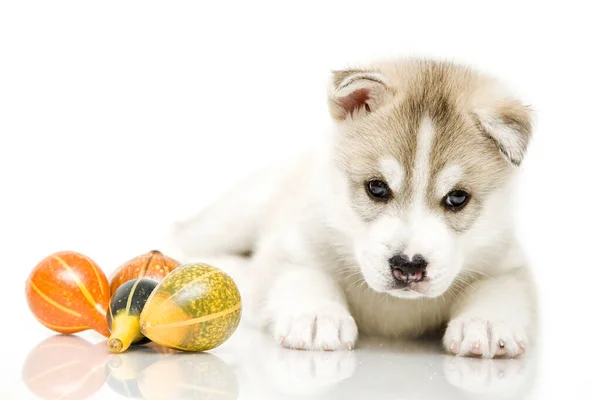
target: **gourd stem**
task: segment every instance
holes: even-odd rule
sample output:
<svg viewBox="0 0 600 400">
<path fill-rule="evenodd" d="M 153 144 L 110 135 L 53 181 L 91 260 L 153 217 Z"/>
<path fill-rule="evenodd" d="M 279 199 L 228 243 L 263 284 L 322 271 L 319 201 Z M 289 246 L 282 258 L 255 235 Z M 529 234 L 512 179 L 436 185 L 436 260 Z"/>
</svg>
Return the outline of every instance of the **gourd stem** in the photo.
<svg viewBox="0 0 600 400">
<path fill-rule="evenodd" d="M 117 338 L 112 338 L 107 341 L 109 351 L 113 353 L 119 353 L 123 351 L 123 344 L 121 340 Z"/>
</svg>

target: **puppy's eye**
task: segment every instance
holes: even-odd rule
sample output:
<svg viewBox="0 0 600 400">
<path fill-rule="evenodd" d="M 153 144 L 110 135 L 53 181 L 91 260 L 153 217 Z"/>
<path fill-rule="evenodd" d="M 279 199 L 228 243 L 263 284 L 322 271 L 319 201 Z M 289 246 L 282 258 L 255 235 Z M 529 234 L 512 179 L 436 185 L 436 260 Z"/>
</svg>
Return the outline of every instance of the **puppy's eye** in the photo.
<svg viewBox="0 0 600 400">
<path fill-rule="evenodd" d="M 445 196 L 444 201 L 444 205 L 448 210 L 456 211 L 464 207 L 468 202 L 470 197 L 468 193 L 462 190 L 455 190 L 450 192 Z"/>
<path fill-rule="evenodd" d="M 391 192 L 388 186 L 385 182 L 378 180 L 373 180 L 366 182 L 366 189 L 369 196 L 375 200 L 380 201 L 385 201 L 389 199 Z"/>
</svg>

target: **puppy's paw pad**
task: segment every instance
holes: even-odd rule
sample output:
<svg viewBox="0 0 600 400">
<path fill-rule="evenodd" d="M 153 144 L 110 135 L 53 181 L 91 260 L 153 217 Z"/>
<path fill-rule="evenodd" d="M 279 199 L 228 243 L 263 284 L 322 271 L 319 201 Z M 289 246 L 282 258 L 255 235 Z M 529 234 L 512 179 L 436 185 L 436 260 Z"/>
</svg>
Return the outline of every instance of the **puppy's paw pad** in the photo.
<svg viewBox="0 0 600 400">
<path fill-rule="evenodd" d="M 452 320 L 449 324 L 444 337 L 444 347 L 451 353 L 460 356 L 470 356 L 486 358 L 507 357 L 513 358 L 523 354 L 526 347 L 523 330 L 509 325 L 503 322 L 480 319 L 459 319 Z"/>
<path fill-rule="evenodd" d="M 338 309 L 328 310 L 325 308 L 319 312 L 308 312 L 304 313 L 283 315 L 278 318 L 275 325 L 274 335 L 276 340 L 284 347 L 293 349 L 333 351 L 336 350 L 352 350 L 358 337 L 358 332 L 356 324 L 353 318 L 341 305 Z"/>
</svg>

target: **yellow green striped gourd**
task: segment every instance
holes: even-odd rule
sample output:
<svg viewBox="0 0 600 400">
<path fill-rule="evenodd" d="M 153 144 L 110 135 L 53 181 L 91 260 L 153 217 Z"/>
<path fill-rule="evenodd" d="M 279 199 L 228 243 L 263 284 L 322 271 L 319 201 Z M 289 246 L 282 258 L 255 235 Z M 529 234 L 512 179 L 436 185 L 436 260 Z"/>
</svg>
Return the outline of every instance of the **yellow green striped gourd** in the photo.
<svg viewBox="0 0 600 400">
<path fill-rule="evenodd" d="M 241 317 L 241 297 L 237 286 L 231 277 L 219 269 L 202 263 L 182 265 L 171 272 L 162 280 L 149 297 L 142 311 L 140 318 L 141 333 L 154 342 L 173 349 L 196 352 L 210 350 L 224 343 L 237 330 Z"/>
</svg>

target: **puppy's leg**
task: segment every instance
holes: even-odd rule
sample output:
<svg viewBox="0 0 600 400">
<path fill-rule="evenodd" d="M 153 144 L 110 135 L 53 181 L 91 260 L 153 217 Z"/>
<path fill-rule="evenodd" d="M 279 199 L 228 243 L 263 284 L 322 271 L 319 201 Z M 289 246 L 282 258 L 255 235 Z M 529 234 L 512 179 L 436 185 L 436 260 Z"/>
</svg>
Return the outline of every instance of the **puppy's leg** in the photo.
<svg viewBox="0 0 600 400">
<path fill-rule="evenodd" d="M 478 281 L 468 288 L 460 300 L 455 304 L 451 313 L 451 319 L 446 331 L 443 342 L 447 351 L 460 356 L 476 356 L 484 358 L 503 357 L 515 357 L 523 354 L 528 345 L 535 327 L 535 304 L 533 284 L 527 270 L 521 268 L 507 273 L 501 276 L 491 277 Z"/>
<path fill-rule="evenodd" d="M 266 300 L 266 307 L 267 317 L 271 322 L 272 333 L 276 339 L 282 346 L 295 349 L 316 350 L 348 350 L 353 348 L 358 336 L 357 326 L 349 311 L 345 295 L 334 279 L 324 271 L 313 267 L 307 267 L 288 265 L 283 267 L 283 272 L 279 273 L 270 287 Z"/>
</svg>

